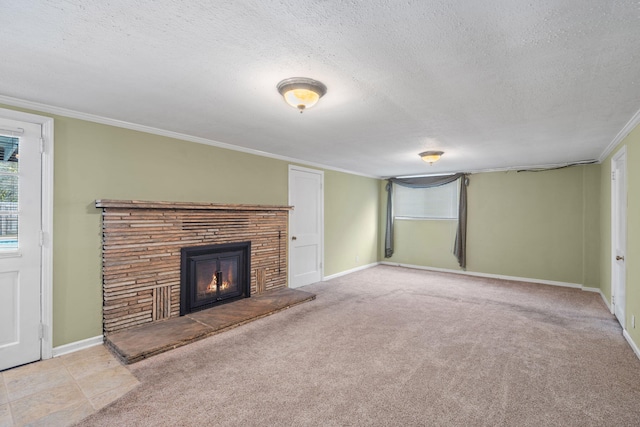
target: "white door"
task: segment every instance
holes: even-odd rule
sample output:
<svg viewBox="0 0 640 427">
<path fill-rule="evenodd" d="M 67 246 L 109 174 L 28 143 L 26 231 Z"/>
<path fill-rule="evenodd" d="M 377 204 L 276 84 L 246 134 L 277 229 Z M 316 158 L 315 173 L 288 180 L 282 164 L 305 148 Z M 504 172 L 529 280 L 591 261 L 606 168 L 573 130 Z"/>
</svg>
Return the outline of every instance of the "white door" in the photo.
<svg viewBox="0 0 640 427">
<path fill-rule="evenodd" d="M 41 251 L 40 242 L 41 220 L 41 125 L 0 118 L 0 370 L 31 362 L 41 358 L 40 326 L 41 322 Z"/>
<path fill-rule="evenodd" d="M 626 176 L 626 150 L 623 149 L 613 157 L 612 162 L 612 310 L 623 328 L 625 328 L 626 280 L 626 269 L 625 265 L 626 247 L 626 223 L 627 199 Z"/>
<path fill-rule="evenodd" d="M 294 166 L 289 166 L 289 204 L 294 207 L 290 214 L 290 239 L 289 243 L 290 265 L 290 275 L 289 286 L 294 288 L 321 281 L 323 276 L 322 272 L 323 248 L 323 185 L 324 173 L 320 171 Z"/>
</svg>

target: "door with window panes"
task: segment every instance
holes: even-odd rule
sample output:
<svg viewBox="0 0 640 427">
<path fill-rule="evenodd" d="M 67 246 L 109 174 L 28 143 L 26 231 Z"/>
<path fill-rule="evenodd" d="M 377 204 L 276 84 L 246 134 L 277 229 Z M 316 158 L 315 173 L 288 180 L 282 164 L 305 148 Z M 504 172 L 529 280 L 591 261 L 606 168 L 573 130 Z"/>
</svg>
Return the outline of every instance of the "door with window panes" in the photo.
<svg viewBox="0 0 640 427">
<path fill-rule="evenodd" d="M 0 118 L 0 370 L 41 359 L 41 339 L 40 334 L 41 312 L 40 304 L 41 290 L 41 247 L 40 243 L 41 221 L 41 125 Z"/>
</svg>

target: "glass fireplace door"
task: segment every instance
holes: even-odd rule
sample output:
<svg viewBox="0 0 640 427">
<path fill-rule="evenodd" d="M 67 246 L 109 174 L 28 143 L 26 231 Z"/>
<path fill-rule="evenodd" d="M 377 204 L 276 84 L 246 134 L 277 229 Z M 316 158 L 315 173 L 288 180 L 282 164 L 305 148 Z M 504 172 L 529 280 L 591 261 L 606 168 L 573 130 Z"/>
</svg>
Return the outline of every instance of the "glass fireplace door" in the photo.
<svg viewBox="0 0 640 427">
<path fill-rule="evenodd" d="M 239 256 L 231 256 L 229 257 L 221 257 L 218 261 L 220 279 L 219 292 L 219 298 L 222 299 L 239 295 L 240 291 L 238 278 L 239 272 Z"/>
<path fill-rule="evenodd" d="M 242 290 L 240 284 L 240 254 L 232 253 L 226 253 L 213 256 L 209 255 L 197 256 L 192 259 L 194 271 L 196 290 L 191 294 L 192 298 L 191 303 L 192 307 L 197 307 L 210 304 L 214 302 L 236 297 L 242 294 Z"/>
</svg>

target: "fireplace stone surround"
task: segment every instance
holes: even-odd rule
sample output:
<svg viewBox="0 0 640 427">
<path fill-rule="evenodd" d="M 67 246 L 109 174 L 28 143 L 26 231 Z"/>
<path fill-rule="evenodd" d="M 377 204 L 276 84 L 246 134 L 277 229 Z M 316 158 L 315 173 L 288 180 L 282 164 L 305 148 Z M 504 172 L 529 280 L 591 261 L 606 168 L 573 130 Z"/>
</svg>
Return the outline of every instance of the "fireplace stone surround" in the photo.
<svg viewBox="0 0 640 427">
<path fill-rule="evenodd" d="M 96 207 L 102 209 L 102 232 L 103 325 L 105 334 L 149 323 L 180 316 L 181 284 L 181 248 L 250 241 L 250 294 L 259 294 L 268 290 L 287 287 L 288 262 L 287 258 L 288 212 L 293 208 L 289 206 L 224 204 L 177 202 L 156 202 L 96 199 Z"/>
</svg>

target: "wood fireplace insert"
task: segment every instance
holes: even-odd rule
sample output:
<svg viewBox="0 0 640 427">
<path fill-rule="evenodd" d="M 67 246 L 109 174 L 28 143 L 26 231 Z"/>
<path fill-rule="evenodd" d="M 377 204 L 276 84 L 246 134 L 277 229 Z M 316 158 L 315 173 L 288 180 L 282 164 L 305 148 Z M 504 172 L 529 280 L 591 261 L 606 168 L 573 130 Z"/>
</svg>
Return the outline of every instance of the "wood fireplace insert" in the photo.
<svg viewBox="0 0 640 427">
<path fill-rule="evenodd" d="M 182 316 L 186 314 L 243 298 L 250 297 L 250 264 L 251 242 L 232 243 L 189 247 L 181 248 L 181 288 L 180 315 Z"/>
</svg>

